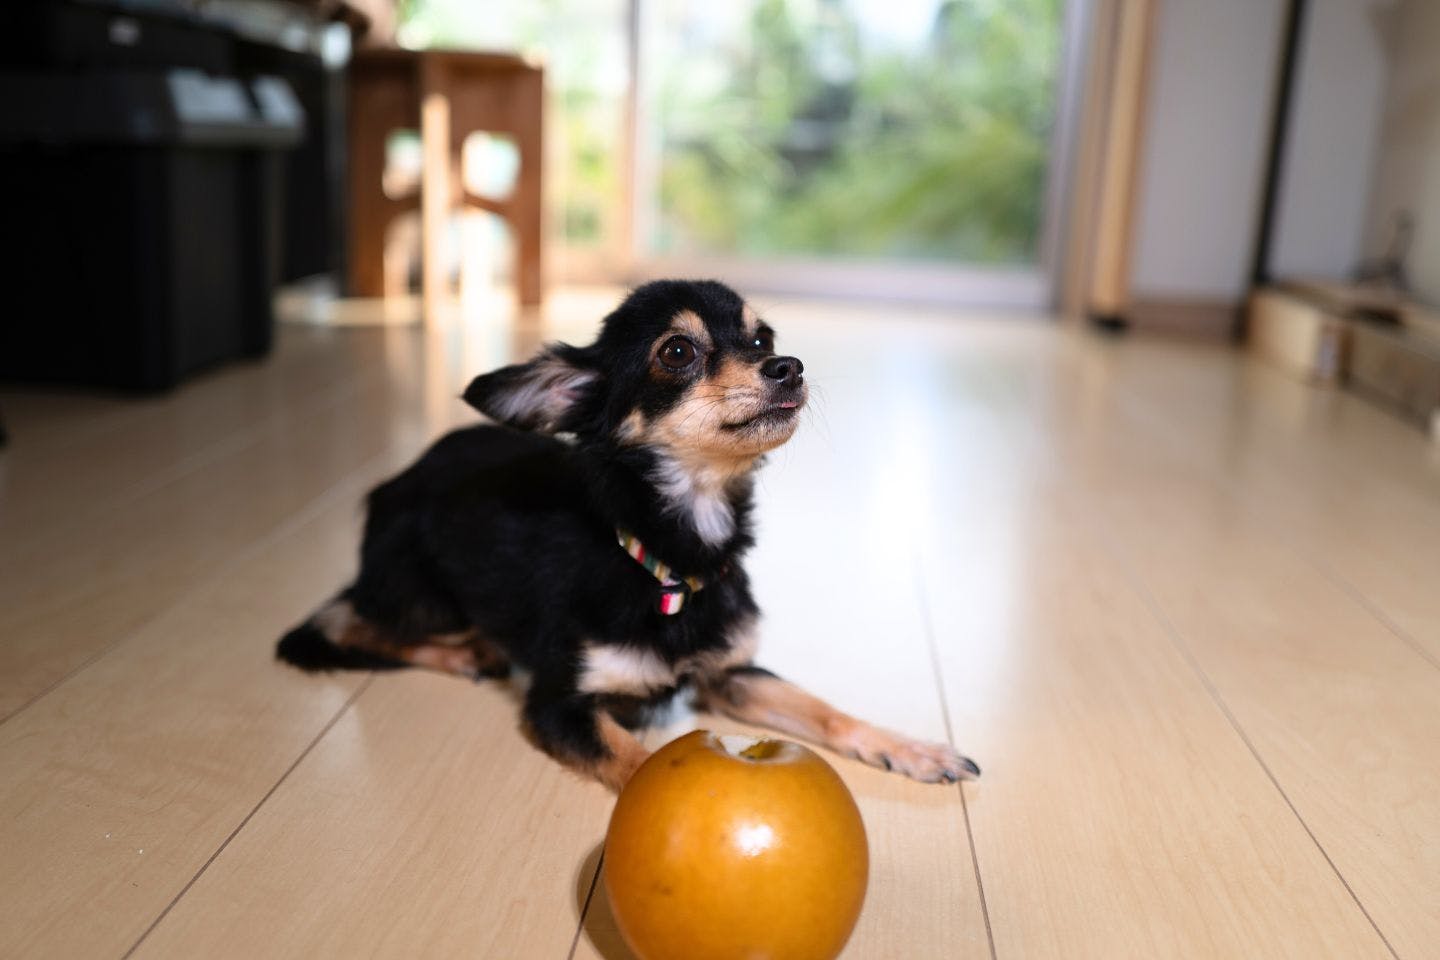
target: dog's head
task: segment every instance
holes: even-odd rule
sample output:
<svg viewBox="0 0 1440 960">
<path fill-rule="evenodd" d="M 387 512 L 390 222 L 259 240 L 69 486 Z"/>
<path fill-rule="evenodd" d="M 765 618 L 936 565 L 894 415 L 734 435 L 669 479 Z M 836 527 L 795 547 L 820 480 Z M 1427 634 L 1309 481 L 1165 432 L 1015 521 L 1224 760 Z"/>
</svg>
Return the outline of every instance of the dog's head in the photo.
<svg viewBox="0 0 1440 960">
<path fill-rule="evenodd" d="M 714 281 L 657 281 L 638 288 L 606 318 L 597 341 L 585 348 L 553 343 L 528 363 L 511 366 L 475 378 L 463 398 L 491 418 L 514 427 L 542 432 L 574 434 L 581 443 L 645 453 L 651 463 L 650 478 L 676 509 L 692 514 L 701 537 L 712 544 L 725 540 L 733 529 L 728 496 L 735 481 L 747 475 L 761 455 L 785 442 L 793 435 L 808 394 L 799 359 L 775 354 L 774 331 L 731 289 Z"/>
<path fill-rule="evenodd" d="M 598 339 L 586 348 L 554 343 L 533 360 L 476 377 L 463 398 L 490 418 L 525 430 L 574 433 L 583 440 L 647 447 L 685 464 L 742 467 L 791 438 L 807 396 L 802 363 L 795 357 L 775 355 L 774 332 L 732 289 L 714 281 L 657 281 L 638 288 L 606 319 Z"/>
</svg>

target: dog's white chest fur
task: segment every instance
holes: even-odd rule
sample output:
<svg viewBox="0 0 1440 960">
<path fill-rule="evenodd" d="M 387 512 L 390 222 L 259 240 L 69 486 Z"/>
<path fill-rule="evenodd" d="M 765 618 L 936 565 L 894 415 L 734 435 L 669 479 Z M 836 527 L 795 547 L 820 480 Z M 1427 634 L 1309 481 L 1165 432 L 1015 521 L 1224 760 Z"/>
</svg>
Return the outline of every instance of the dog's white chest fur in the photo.
<svg viewBox="0 0 1440 960">
<path fill-rule="evenodd" d="M 614 645 L 595 645 L 585 648 L 578 686 L 580 691 L 587 693 L 602 693 L 623 694 L 642 697 L 674 685 L 678 679 L 674 669 L 654 653 L 643 649 Z"/>
<path fill-rule="evenodd" d="M 735 527 L 734 513 L 724 487 L 724 479 L 691 472 L 674 460 L 662 457 L 652 477 L 672 510 L 688 516 L 701 540 L 711 546 L 721 544 L 733 534 Z"/>
<path fill-rule="evenodd" d="M 674 686 L 687 676 L 718 674 L 729 668 L 751 662 L 758 645 L 758 636 L 753 619 L 747 618 L 733 628 L 727 646 L 682 660 L 672 666 L 649 649 L 613 644 L 594 644 L 585 646 L 577 688 L 582 692 L 616 694 L 644 697 Z"/>
</svg>

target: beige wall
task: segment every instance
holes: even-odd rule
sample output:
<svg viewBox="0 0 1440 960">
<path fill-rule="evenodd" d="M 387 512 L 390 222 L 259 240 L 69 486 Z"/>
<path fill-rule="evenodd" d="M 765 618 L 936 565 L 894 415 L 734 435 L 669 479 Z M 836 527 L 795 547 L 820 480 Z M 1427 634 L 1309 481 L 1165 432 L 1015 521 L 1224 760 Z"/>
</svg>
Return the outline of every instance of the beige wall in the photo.
<svg viewBox="0 0 1440 960">
<path fill-rule="evenodd" d="M 1440 3 L 1435 0 L 1400 0 L 1393 4 L 1390 42 L 1393 46 L 1393 59 L 1371 199 L 1366 251 L 1372 255 L 1385 247 L 1398 209 L 1409 209 L 1416 217 L 1416 234 L 1408 262 L 1411 281 L 1421 299 L 1440 306 Z"/>
<path fill-rule="evenodd" d="M 1378 0 L 1310 0 L 1301 37 L 1295 92 L 1281 171 L 1270 267 L 1274 276 L 1347 278 L 1360 260 L 1369 218 L 1369 194 L 1377 158 L 1389 69 L 1388 37 L 1394 13 Z"/>
<path fill-rule="evenodd" d="M 1260 211 L 1265 160 L 1284 7 L 1283 0 L 1167 0 L 1158 5 L 1133 244 L 1133 291 L 1136 298 L 1239 301 L 1248 287 L 1250 261 Z"/>
</svg>

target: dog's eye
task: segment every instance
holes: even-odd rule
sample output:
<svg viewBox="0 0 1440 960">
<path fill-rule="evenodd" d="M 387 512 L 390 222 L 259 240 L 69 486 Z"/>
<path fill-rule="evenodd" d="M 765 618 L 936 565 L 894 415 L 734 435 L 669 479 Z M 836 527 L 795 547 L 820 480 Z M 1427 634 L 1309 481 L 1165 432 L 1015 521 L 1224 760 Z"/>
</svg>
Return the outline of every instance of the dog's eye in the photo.
<svg viewBox="0 0 1440 960">
<path fill-rule="evenodd" d="M 751 345 L 756 349 L 760 350 L 766 353 L 774 353 L 774 332 L 767 328 L 761 328 L 757 333 Z"/>
<path fill-rule="evenodd" d="M 696 349 L 693 343 L 685 337 L 675 336 L 666 341 L 660 349 L 658 356 L 663 365 L 673 370 L 680 370 L 690 365 L 696 359 Z"/>
</svg>

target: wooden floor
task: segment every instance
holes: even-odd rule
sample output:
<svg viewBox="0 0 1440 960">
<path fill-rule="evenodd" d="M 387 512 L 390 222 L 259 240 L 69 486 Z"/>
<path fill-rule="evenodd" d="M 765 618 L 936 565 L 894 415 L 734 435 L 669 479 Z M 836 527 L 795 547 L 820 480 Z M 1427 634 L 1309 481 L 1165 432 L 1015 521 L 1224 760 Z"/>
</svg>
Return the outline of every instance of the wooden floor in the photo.
<svg viewBox="0 0 1440 960">
<path fill-rule="evenodd" d="M 817 389 L 810 420 L 763 474 L 760 543 L 750 568 L 767 615 L 761 661 L 860 715 L 919 736 L 951 740 L 985 768 L 978 784 L 927 787 L 831 758 L 858 797 L 872 841 L 871 889 L 847 958 L 1440 957 L 1440 456 L 1421 434 L 1356 398 L 1312 390 L 1219 347 L 1093 339 L 1040 320 L 761 302 Z M 469 413 L 455 397 L 467 378 L 555 336 L 586 338 L 611 296 L 569 293 L 540 317 L 473 322 L 428 339 L 410 328 L 285 328 L 272 361 L 215 371 L 167 398 L 135 401 L 8 389 L 0 397 L 12 436 L 0 472 L 0 957 L 347 957 L 624 958 L 595 875 L 611 796 L 545 760 L 522 738 L 513 689 L 415 673 L 310 678 L 272 662 L 272 642 L 352 572 L 363 492 Z"/>
</svg>

